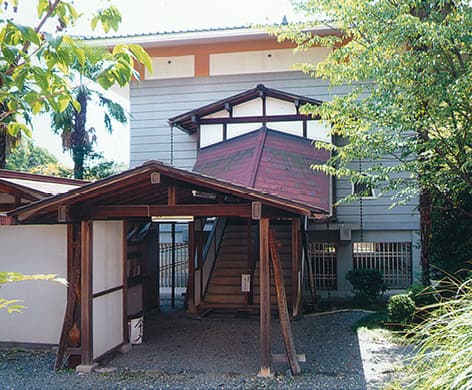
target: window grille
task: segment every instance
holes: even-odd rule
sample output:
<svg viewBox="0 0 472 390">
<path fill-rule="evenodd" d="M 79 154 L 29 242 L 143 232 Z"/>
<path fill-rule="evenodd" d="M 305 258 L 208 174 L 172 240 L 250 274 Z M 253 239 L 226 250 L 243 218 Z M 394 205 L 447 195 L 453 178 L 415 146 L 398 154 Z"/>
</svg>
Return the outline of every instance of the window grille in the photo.
<svg viewBox="0 0 472 390">
<path fill-rule="evenodd" d="M 312 242 L 308 244 L 308 256 L 312 266 L 314 285 L 317 290 L 337 290 L 337 271 L 336 248 L 333 243 L 324 243 Z M 308 270 L 305 274 L 307 275 L 306 281 L 308 286 L 310 276 Z"/>
<path fill-rule="evenodd" d="M 412 280 L 412 269 L 411 246 L 411 242 L 353 242 L 353 265 L 354 269 L 363 268 L 377 269 L 383 273 L 384 281 L 389 289 L 401 289 L 410 287 Z"/>
</svg>

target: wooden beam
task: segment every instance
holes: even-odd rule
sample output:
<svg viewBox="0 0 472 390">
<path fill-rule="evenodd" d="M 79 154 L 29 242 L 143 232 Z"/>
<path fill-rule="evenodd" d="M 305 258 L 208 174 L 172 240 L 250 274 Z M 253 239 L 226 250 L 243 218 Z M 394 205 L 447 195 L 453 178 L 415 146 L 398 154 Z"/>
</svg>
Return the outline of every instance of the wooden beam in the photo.
<svg viewBox="0 0 472 390">
<path fill-rule="evenodd" d="M 259 221 L 260 239 L 260 292 L 260 343 L 261 349 L 260 364 L 261 366 L 259 376 L 268 377 L 272 375 L 271 370 L 271 313 L 270 290 L 270 271 L 269 248 L 269 228 L 270 220 L 267 218 L 263 218 Z"/>
<path fill-rule="evenodd" d="M 85 366 L 90 366 L 93 361 L 93 340 L 92 317 L 93 310 L 92 303 L 92 270 L 93 254 L 92 256 L 93 225 L 93 221 L 81 221 L 81 296 L 80 294 L 81 301 L 81 364 Z"/>
<path fill-rule="evenodd" d="M 285 289 L 281 264 L 275 240 L 275 233 L 271 230 L 269 241 L 270 253 L 270 257 L 272 261 L 275 288 L 276 290 L 277 300 L 279 312 L 279 319 L 284 343 L 290 368 L 293 375 L 298 375 L 301 371 L 300 365 L 298 363 L 294 342 L 292 334 Z"/>
<path fill-rule="evenodd" d="M 168 189 L 168 198 L 167 200 L 168 206 L 175 206 L 177 203 L 177 196 L 176 187 L 172 185 L 169 185 L 167 189 Z"/>
<path fill-rule="evenodd" d="M 98 206 L 91 209 L 88 216 L 92 219 L 121 218 L 162 216 L 193 216 L 197 217 L 208 216 L 230 216 L 251 217 L 251 204 L 205 204 L 201 205 L 197 204 L 180 204 L 175 206 L 163 205 L 129 205 L 107 206 Z"/>
</svg>

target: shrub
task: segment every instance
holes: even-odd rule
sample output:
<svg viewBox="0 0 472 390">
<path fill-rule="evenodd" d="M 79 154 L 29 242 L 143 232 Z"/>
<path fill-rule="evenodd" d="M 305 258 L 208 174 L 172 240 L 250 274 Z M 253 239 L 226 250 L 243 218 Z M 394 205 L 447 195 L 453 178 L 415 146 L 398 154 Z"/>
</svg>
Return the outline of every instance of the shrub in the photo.
<svg viewBox="0 0 472 390">
<path fill-rule="evenodd" d="M 417 307 L 421 307 L 437 303 L 439 301 L 438 294 L 437 290 L 430 286 L 425 286 L 419 284 L 411 286 L 407 291 L 409 295 L 414 302 Z"/>
<path fill-rule="evenodd" d="M 412 323 L 414 316 L 416 308 L 415 303 L 411 297 L 407 294 L 398 294 L 390 297 L 387 305 L 388 321 L 393 323 L 406 325 Z"/>
<path fill-rule="evenodd" d="M 355 303 L 362 305 L 375 302 L 380 293 L 386 291 L 386 287 L 384 282 L 382 273 L 380 271 L 373 269 L 361 268 L 349 271 L 346 275 L 346 279 L 352 284 L 355 295 L 354 300 Z"/>
</svg>

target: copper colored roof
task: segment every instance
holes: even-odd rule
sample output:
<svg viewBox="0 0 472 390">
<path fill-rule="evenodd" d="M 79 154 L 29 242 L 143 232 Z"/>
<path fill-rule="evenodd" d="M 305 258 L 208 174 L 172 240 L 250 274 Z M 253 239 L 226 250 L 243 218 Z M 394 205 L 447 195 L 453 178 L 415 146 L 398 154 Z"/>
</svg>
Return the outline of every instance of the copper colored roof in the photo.
<svg viewBox="0 0 472 390">
<path fill-rule="evenodd" d="M 330 156 L 328 151 L 315 148 L 308 139 L 261 127 L 263 128 L 205 148 L 200 150 L 193 171 L 247 187 L 282 198 L 298 202 L 329 212 L 330 206 L 330 181 L 328 175 L 309 169 L 312 163 L 325 162 Z"/>
</svg>

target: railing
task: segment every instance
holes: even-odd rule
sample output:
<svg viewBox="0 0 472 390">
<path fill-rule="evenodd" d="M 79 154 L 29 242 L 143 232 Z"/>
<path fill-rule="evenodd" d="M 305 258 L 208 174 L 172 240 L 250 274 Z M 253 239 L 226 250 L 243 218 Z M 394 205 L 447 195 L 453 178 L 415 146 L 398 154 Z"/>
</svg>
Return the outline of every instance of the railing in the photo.
<svg viewBox="0 0 472 390">
<path fill-rule="evenodd" d="M 175 243 L 175 287 L 180 288 L 186 288 L 188 279 L 188 243 Z M 171 243 L 160 243 L 160 287 L 172 287 L 173 282 L 172 277 L 172 255 L 173 247 Z"/>
</svg>

